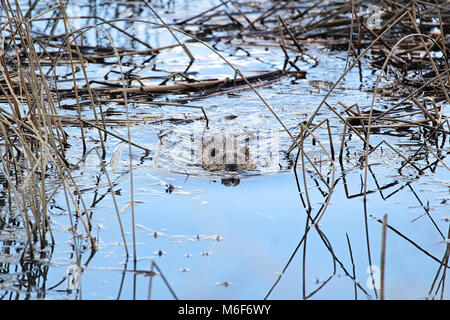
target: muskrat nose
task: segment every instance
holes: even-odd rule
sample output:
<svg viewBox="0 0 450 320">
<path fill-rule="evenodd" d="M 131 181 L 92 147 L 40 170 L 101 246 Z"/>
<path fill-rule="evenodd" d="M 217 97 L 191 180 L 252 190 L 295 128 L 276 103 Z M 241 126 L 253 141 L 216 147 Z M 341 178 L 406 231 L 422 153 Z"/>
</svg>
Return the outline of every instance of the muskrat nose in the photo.
<svg viewBox="0 0 450 320">
<path fill-rule="evenodd" d="M 228 171 L 237 171 L 238 169 L 238 165 L 236 164 L 226 164 L 225 166 L 225 170 Z"/>
</svg>

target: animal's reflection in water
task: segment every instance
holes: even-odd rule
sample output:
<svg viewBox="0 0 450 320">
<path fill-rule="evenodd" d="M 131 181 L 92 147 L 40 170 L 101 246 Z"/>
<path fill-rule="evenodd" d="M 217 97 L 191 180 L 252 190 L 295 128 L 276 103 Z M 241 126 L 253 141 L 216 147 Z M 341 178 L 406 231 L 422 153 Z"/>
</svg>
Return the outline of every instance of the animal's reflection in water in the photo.
<svg viewBox="0 0 450 320">
<path fill-rule="evenodd" d="M 233 178 L 229 178 L 221 179 L 221 184 L 228 187 L 234 187 L 239 185 L 240 183 L 240 179 L 232 177 Z"/>
<path fill-rule="evenodd" d="M 251 156 L 250 150 L 246 144 L 245 140 L 241 141 L 232 136 L 227 136 L 220 135 L 211 137 L 202 141 L 201 150 L 201 165 L 203 169 L 214 172 L 215 171 L 225 171 L 228 173 L 232 173 L 241 170 L 255 170 L 256 166 Z M 235 177 L 229 177 L 221 179 L 221 184 L 225 186 L 236 186 L 240 184 L 240 179 Z"/>
</svg>

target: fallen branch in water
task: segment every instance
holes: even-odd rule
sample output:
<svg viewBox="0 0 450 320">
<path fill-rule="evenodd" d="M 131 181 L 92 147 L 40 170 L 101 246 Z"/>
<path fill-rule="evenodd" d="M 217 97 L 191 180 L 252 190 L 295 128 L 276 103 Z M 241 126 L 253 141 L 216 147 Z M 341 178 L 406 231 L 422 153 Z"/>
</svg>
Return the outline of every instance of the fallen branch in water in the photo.
<svg viewBox="0 0 450 320">
<path fill-rule="evenodd" d="M 161 85 L 151 86 L 129 87 L 91 87 L 91 90 L 99 94 L 119 95 L 123 93 L 131 94 L 148 93 L 154 93 L 158 94 L 169 93 L 181 93 L 196 92 L 208 89 L 224 90 L 236 87 L 240 85 L 246 85 L 244 78 L 239 78 L 231 79 L 227 78 L 223 80 L 204 80 L 193 82 L 179 83 L 172 85 Z M 246 77 L 247 80 L 251 83 L 264 81 L 275 80 L 285 76 L 287 74 L 292 74 L 292 72 L 276 71 L 271 71 L 258 75 Z M 66 94 L 73 91 L 73 89 L 62 89 L 56 91 L 61 94 Z M 295 74 L 299 74 L 300 77 L 305 77 L 306 72 L 295 72 Z M 88 90 L 85 88 L 78 88 L 78 91 L 82 93 Z"/>
</svg>

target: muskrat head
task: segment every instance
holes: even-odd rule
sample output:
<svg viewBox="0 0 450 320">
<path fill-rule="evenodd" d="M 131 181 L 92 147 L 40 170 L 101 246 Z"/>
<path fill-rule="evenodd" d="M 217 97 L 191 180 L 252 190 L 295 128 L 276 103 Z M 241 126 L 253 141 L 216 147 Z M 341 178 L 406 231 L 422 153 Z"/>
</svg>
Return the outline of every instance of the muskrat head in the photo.
<svg viewBox="0 0 450 320">
<path fill-rule="evenodd" d="M 214 171 L 222 171 L 254 170 L 256 166 L 251 158 L 250 149 L 245 145 L 245 141 L 240 141 L 232 136 L 227 136 L 219 135 L 203 139 L 201 146 L 201 165 L 205 170 Z"/>
</svg>

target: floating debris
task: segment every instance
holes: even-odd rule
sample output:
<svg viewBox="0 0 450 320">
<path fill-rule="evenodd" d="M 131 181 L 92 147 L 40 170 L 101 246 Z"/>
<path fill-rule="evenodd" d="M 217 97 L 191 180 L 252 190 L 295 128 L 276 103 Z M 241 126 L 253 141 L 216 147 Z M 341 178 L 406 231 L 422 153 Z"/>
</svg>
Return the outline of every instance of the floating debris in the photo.
<svg viewBox="0 0 450 320">
<path fill-rule="evenodd" d="M 166 187 L 165 192 L 167 193 L 171 193 L 175 190 L 176 186 L 175 188 L 172 184 L 167 185 L 166 183 Z"/>
</svg>

